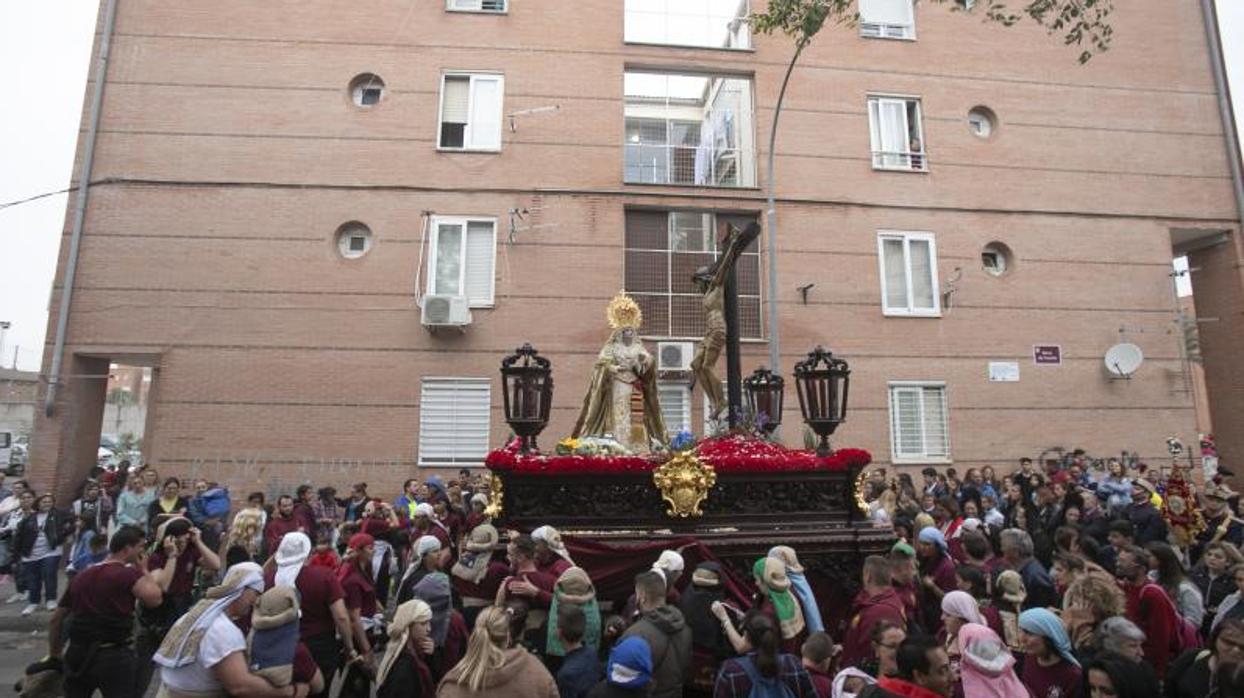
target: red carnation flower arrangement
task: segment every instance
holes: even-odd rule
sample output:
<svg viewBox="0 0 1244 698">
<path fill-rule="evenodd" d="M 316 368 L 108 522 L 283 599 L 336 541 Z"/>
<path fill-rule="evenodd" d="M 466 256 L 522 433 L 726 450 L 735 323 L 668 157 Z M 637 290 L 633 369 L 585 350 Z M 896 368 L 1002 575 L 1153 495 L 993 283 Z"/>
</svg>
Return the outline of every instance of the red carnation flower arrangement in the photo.
<svg viewBox="0 0 1244 698">
<path fill-rule="evenodd" d="M 700 441 L 696 449 L 698 456 L 720 473 L 743 473 L 837 471 L 862 468 L 872 462 L 869 452 L 859 449 L 841 449 L 824 458 L 818 457 L 814 451 L 788 449 L 780 444 L 742 435 L 729 435 Z M 639 473 L 650 473 L 669 458 L 669 454 L 603 456 L 522 454 L 516 438 L 504 447 L 490 452 L 484 462 L 491 470 L 528 475 L 597 475 Z"/>
</svg>

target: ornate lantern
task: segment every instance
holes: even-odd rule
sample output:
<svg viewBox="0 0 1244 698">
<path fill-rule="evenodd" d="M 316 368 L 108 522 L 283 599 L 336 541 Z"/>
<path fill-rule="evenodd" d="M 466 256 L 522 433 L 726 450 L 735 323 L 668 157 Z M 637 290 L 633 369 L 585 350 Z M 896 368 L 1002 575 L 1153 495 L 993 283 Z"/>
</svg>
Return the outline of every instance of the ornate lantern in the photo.
<svg viewBox="0 0 1244 698">
<path fill-rule="evenodd" d="M 796 363 L 794 370 L 800 406 L 804 421 L 821 439 L 817 449 L 818 456 L 825 457 L 832 453 L 828 438 L 845 419 L 847 404 L 850 370 L 846 361 L 834 357 L 831 352 L 818 345 L 804 360 Z"/>
<path fill-rule="evenodd" d="M 553 388 L 552 371 L 548 359 L 539 356 L 537 351 L 527 342 L 521 347 L 502 361 L 501 370 L 506 421 L 521 441 L 521 450 L 525 453 L 536 449 L 536 436 L 548 425 Z"/>
<path fill-rule="evenodd" d="M 784 397 L 784 378 L 761 366 L 743 381 L 748 408 L 764 432 L 771 433 L 781 424 Z"/>
</svg>

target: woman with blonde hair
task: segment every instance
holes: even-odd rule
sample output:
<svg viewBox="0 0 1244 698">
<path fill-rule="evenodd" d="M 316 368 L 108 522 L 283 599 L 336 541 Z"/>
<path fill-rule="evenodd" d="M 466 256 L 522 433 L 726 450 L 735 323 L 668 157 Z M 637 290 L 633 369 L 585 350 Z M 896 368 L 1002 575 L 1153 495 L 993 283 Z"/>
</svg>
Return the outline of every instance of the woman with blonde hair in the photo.
<svg viewBox="0 0 1244 698">
<path fill-rule="evenodd" d="M 479 613 L 464 657 L 444 678 L 437 692 L 439 698 L 557 698 L 559 694 L 553 677 L 538 659 L 522 648 L 511 648 L 511 611 L 499 606 L 492 606 Z"/>
<path fill-rule="evenodd" d="M 1063 598 L 1063 608 L 1061 617 L 1071 641 L 1072 647 L 1079 652 L 1084 652 L 1092 646 L 1095 630 L 1106 619 L 1117 616 L 1126 616 L 1127 612 L 1126 596 L 1115 582 L 1093 574 L 1084 574 L 1070 583 Z"/>
<path fill-rule="evenodd" d="M 256 508 L 246 507 L 236 513 L 225 537 L 221 544 L 220 554 L 226 561 L 227 567 L 239 562 L 250 561 L 259 562 L 261 557 L 260 544 L 262 538 L 263 512 Z"/>
<path fill-rule="evenodd" d="M 892 489 L 886 488 L 877 499 L 870 503 L 870 517 L 873 523 L 878 526 L 888 526 L 893 521 L 898 504 L 898 494 Z"/>
</svg>

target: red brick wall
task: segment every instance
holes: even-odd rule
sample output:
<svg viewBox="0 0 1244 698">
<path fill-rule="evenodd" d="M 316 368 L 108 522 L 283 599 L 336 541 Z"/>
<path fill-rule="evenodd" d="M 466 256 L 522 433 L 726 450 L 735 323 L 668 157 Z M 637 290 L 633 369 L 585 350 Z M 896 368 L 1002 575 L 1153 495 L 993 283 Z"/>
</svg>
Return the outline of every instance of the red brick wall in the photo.
<svg viewBox="0 0 1244 698">
<path fill-rule="evenodd" d="M 421 376 L 496 376 L 501 356 L 528 340 L 554 361 L 558 389 L 546 446 L 569 431 L 605 330 L 602 307 L 622 285 L 623 213 L 628 205 L 761 211 L 762 192 L 622 184 L 622 73 L 627 66 L 734 71 L 755 76 L 757 142 L 765 142 L 788 47 L 785 39 L 756 38 L 756 51 L 736 52 L 624 45 L 620 1 L 519 1 L 505 17 L 445 13 L 438 2 L 383 0 L 361 8 L 321 0 L 298 4 L 135 0 L 121 5 L 93 178 L 122 180 L 92 189 L 67 350 L 159 357 L 144 449 L 165 474 L 206 474 L 245 488 L 283 489 L 301 481 L 368 482 L 390 492 L 415 469 Z M 890 461 L 887 380 L 942 380 L 948 385 L 951 448 L 955 465 L 1006 464 L 1058 444 L 1104 455 L 1127 449 L 1157 458 L 1169 434 L 1195 440 L 1195 408 L 1182 386 L 1169 279 L 1172 227 L 1232 226 L 1235 219 L 1199 11 L 1194 3 L 1137 0 L 1116 11 L 1116 47 L 1081 68 L 1070 51 L 1034 27 L 999 28 L 922 3 L 916 43 L 866 40 L 845 29 L 828 29 L 802 60 L 787 98 L 778 145 L 780 309 L 783 373 L 816 342 L 853 362 L 852 410 L 835 443 L 869 447 L 881 464 Z M 413 295 L 424 210 L 498 217 L 496 308 L 478 311 L 466 332 L 430 334 L 421 326 Z M 435 151 L 438 75 L 449 68 L 504 71 L 506 112 L 557 104 L 560 112 L 521 118 L 497 155 Z M 934 232 L 943 289 L 958 267 L 964 272 L 941 319 L 886 318 L 881 314 L 876 235 L 879 228 Z M 870 167 L 866 97 L 870 91 L 921 96 L 930 166 L 928 174 L 877 172 Z M 92 425 L 65 412 L 42 422 L 32 469 L 47 479 L 69 449 L 66 434 Z M 1148 362 L 1132 382 L 1109 381 L 1100 358 L 1122 328 L 1144 349 Z M 350 219 L 370 225 L 376 246 L 359 261 L 337 256 L 332 233 Z M 359 72 L 377 72 L 389 87 L 385 102 L 365 112 L 350 105 L 346 85 Z M 995 239 L 1016 251 L 1015 270 L 999 280 L 980 269 L 979 250 Z M 979 103 L 999 114 L 999 127 L 989 142 L 970 135 L 965 113 Z M 505 244 L 506 211 L 517 206 L 539 209 L 515 245 Z M 1019 361 L 1020 383 L 987 383 L 989 360 Z M 1062 367 L 1034 367 L 1031 346 L 1061 344 Z M 744 346 L 744 370 L 767 361 L 764 342 Z M 497 444 L 507 435 L 494 383 L 492 433 Z M 786 435 L 798 442 L 797 403 L 790 395 Z M 796 288 L 816 283 L 805 306 Z"/>
</svg>

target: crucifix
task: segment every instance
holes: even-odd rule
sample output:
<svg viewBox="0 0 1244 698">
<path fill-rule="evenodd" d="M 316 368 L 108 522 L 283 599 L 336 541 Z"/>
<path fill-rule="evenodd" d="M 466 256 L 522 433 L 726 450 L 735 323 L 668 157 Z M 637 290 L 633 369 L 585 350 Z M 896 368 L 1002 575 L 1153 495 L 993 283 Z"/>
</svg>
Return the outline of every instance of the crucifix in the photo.
<svg viewBox="0 0 1244 698">
<path fill-rule="evenodd" d="M 713 418 L 718 418 L 723 408 L 727 408 L 727 420 L 730 427 L 735 427 L 742 413 L 741 375 L 739 349 L 738 297 L 735 268 L 742 253 L 760 234 L 760 225 L 754 221 L 741 230 L 724 221 L 719 227 L 724 232 L 719 248 L 723 251 L 714 263 L 700 268 L 693 274 L 693 279 L 702 294 L 706 321 L 705 334 L 698 347 L 691 363 L 693 375 L 692 387 L 699 382 L 708 397 Z M 727 391 L 723 396 L 720 379 L 715 373 L 714 369 L 723 347 L 726 351 Z"/>
</svg>

